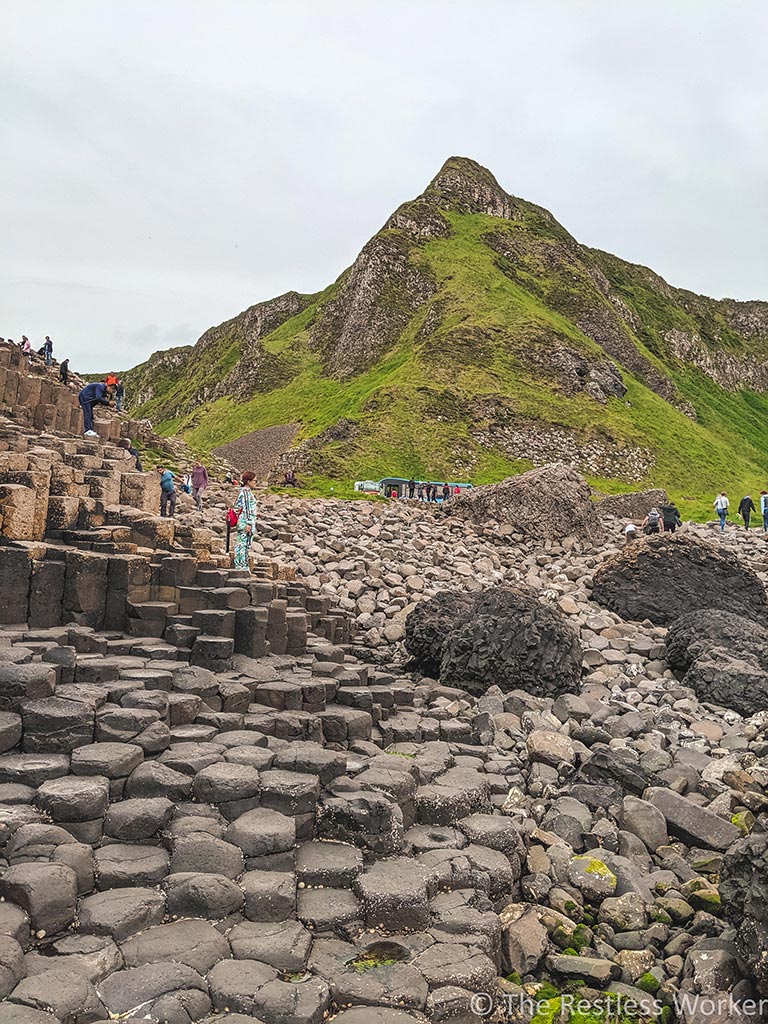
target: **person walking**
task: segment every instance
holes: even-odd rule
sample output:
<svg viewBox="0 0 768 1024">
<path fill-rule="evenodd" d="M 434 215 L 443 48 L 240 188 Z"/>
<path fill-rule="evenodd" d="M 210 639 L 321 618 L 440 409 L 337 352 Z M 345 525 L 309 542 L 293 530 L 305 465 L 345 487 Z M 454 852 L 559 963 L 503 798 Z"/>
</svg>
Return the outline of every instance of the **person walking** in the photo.
<svg viewBox="0 0 768 1024">
<path fill-rule="evenodd" d="M 413 500 L 416 488 L 416 482 L 414 478 L 411 478 L 408 483 L 408 496 L 410 500 Z"/>
<path fill-rule="evenodd" d="M 443 484 L 442 493 L 442 497 L 443 503 L 447 502 L 451 495 L 451 488 L 447 482 Z"/>
<path fill-rule="evenodd" d="M 421 503 L 425 501 L 426 488 L 423 482 L 418 484 L 418 498 Z"/>
<path fill-rule="evenodd" d="M 664 532 L 674 533 L 677 527 L 682 526 L 682 522 L 677 505 L 673 501 L 660 507 Z"/>
<path fill-rule="evenodd" d="M 726 521 L 730 503 L 725 490 L 723 490 L 716 498 L 713 505 L 719 518 L 720 526 L 720 532 L 724 534 L 726 526 Z"/>
<path fill-rule="evenodd" d="M 653 506 L 642 523 L 642 529 L 646 535 L 657 534 L 664 531 L 664 524 L 659 509 Z"/>
<path fill-rule="evenodd" d="M 27 357 L 29 362 L 31 363 L 33 354 L 31 344 L 26 336 L 22 335 L 22 351 Z"/>
<path fill-rule="evenodd" d="M 745 529 L 749 531 L 750 525 L 751 514 L 757 510 L 750 495 L 746 494 L 741 500 L 738 507 L 738 512 L 744 521 Z"/>
<path fill-rule="evenodd" d="M 198 511 L 203 512 L 202 495 L 208 486 L 209 480 L 206 468 L 202 464 L 198 458 L 194 463 L 191 475 L 192 489 L 192 494 Z"/>
<path fill-rule="evenodd" d="M 125 387 L 122 381 L 118 381 L 115 387 L 116 410 L 121 413 L 124 407 L 125 391 Z"/>
<path fill-rule="evenodd" d="M 46 335 L 43 349 L 43 353 L 46 366 L 51 366 L 53 359 L 53 344 L 50 337 Z"/>
<path fill-rule="evenodd" d="M 62 383 L 66 384 L 68 383 L 69 363 L 69 358 L 65 358 L 60 365 L 59 370 L 59 378 Z"/>
<path fill-rule="evenodd" d="M 234 565 L 236 569 L 250 570 L 248 555 L 250 546 L 255 532 L 257 517 L 257 504 L 253 492 L 256 485 L 255 473 L 247 471 L 242 474 L 242 484 L 234 508 L 237 519 L 234 553 Z"/>
<path fill-rule="evenodd" d="M 177 496 L 174 481 L 174 473 L 165 467 L 159 467 L 160 481 L 161 488 L 160 511 L 161 517 L 168 517 L 173 518 L 175 514 Z"/>
<path fill-rule="evenodd" d="M 91 437 L 98 437 L 97 433 L 94 429 L 94 406 L 99 405 L 110 406 L 110 392 L 106 383 L 94 382 L 83 387 L 78 394 L 78 399 L 83 413 L 84 429 L 84 436 Z"/>
<path fill-rule="evenodd" d="M 764 490 L 761 490 L 760 495 L 760 510 L 762 515 L 764 532 L 768 532 L 768 491 Z"/>
</svg>

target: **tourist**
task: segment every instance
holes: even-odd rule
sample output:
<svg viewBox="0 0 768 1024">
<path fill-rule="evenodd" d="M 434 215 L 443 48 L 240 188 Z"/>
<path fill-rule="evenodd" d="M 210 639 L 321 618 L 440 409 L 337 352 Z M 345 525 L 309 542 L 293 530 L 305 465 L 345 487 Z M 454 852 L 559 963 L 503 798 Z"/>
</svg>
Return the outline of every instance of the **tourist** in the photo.
<svg viewBox="0 0 768 1024">
<path fill-rule="evenodd" d="M 203 512 L 202 494 L 208 488 L 209 480 L 206 468 L 202 464 L 198 458 L 194 463 L 191 476 L 192 490 L 192 494 L 198 511 Z"/>
<path fill-rule="evenodd" d="M 741 500 L 738 507 L 738 513 L 742 518 L 744 522 L 746 530 L 749 530 L 750 526 L 751 513 L 756 512 L 756 508 L 751 497 L 748 493 Z"/>
<path fill-rule="evenodd" d="M 242 474 L 242 484 L 234 507 L 234 511 L 238 517 L 237 521 L 234 554 L 234 565 L 236 569 L 250 570 L 248 554 L 251 542 L 255 531 L 257 518 L 257 509 L 256 500 L 252 492 L 256 485 L 255 473 L 247 471 Z"/>
<path fill-rule="evenodd" d="M 31 364 L 32 358 L 32 348 L 28 338 L 22 334 L 22 351 L 27 357 Z"/>
<path fill-rule="evenodd" d="M 724 534 L 726 526 L 726 521 L 730 503 L 725 490 L 723 490 L 716 498 L 713 505 L 719 518 L 720 526 L 720 532 Z"/>
<path fill-rule="evenodd" d="M 106 383 L 94 382 L 86 385 L 79 391 L 78 398 L 83 414 L 84 428 L 84 436 L 91 437 L 98 437 L 97 433 L 94 429 L 94 406 L 99 405 L 110 406 L 110 392 Z"/>
<path fill-rule="evenodd" d="M 628 523 L 624 530 L 625 542 L 628 543 L 634 542 L 637 539 L 638 533 L 636 525 L 633 523 Z"/>
<path fill-rule="evenodd" d="M 59 378 L 62 383 L 67 384 L 68 382 L 69 362 L 69 358 L 65 358 L 60 365 L 59 372 Z"/>
<path fill-rule="evenodd" d="M 765 532 L 768 532 L 768 491 L 761 490 L 760 495 L 760 508 L 763 520 L 763 527 Z"/>
<path fill-rule="evenodd" d="M 456 485 L 453 492 L 455 497 L 461 494 L 461 488 L 457 485 Z"/>
<path fill-rule="evenodd" d="M 127 441 L 127 451 L 135 458 L 135 467 L 137 472 L 143 472 L 143 467 L 141 461 L 140 454 L 136 448 L 133 445 L 129 438 Z"/>
<path fill-rule="evenodd" d="M 426 495 L 426 489 L 425 485 L 422 481 L 418 486 L 418 497 L 419 501 L 424 502 Z"/>
<path fill-rule="evenodd" d="M 106 382 L 109 387 L 115 387 L 119 383 L 119 379 L 117 375 L 113 372 L 106 377 Z"/>
<path fill-rule="evenodd" d="M 183 475 L 182 480 L 182 488 L 183 492 L 187 494 L 191 494 L 192 485 L 191 484 L 191 474 L 188 472 Z"/>
<path fill-rule="evenodd" d="M 641 525 L 643 530 L 646 535 L 657 534 L 664 531 L 664 526 L 660 511 L 657 507 L 652 507 L 648 514 Z"/>
<path fill-rule="evenodd" d="M 159 467 L 161 491 L 160 512 L 161 517 L 174 517 L 177 497 L 174 481 L 174 473 L 165 467 Z"/>
<path fill-rule="evenodd" d="M 123 411 L 125 395 L 125 387 L 122 381 L 118 381 L 115 387 L 116 410 L 119 412 Z"/>
<path fill-rule="evenodd" d="M 416 482 L 414 478 L 411 478 L 408 483 L 408 496 L 410 500 L 413 500 L 416 488 Z"/>
<path fill-rule="evenodd" d="M 672 501 L 665 505 L 661 506 L 662 524 L 664 532 L 674 533 L 677 527 L 682 526 L 682 521 L 676 504 Z"/>
<path fill-rule="evenodd" d="M 284 474 L 283 486 L 291 486 L 295 488 L 299 486 L 294 471 L 291 469 L 287 469 Z"/>
<path fill-rule="evenodd" d="M 50 337 L 46 335 L 43 347 L 43 353 L 46 365 L 48 366 L 52 365 L 53 357 L 53 344 Z"/>
<path fill-rule="evenodd" d="M 451 488 L 447 482 L 443 484 L 442 493 L 442 499 L 444 503 L 448 501 L 451 495 Z"/>
<path fill-rule="evenodd" d="M 437 502 L 437 484 L 431 483 L 429 486 L 429 501 L 435 503 Z"/>
</svg>

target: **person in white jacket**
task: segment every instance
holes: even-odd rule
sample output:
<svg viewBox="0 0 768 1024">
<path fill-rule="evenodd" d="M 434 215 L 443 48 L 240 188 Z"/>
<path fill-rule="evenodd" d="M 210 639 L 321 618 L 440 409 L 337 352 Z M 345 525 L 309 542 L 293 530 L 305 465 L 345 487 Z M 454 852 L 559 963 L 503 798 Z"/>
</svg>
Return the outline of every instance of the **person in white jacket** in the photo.
<svg viewBox="0 0 768 1024">
<path fill-rule="evenodd" d="M 730 504 L 726 491 L 723 490 L 716 498 L 713 504 L 720 521 L 720 531 L 722 534 L 725 530 L 726 520 Z"/>
</svg>

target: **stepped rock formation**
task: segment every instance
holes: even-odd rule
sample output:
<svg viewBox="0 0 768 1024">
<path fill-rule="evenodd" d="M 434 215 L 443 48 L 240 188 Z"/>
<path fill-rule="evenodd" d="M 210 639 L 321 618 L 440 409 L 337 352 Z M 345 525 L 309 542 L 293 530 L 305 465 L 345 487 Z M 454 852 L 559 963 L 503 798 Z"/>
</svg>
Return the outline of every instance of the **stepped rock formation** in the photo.
<svg viewBox="0 0 768 1024">
<path fill-rule="evenodd" d="M 24 407 L 13 422 L 0 414 L 0 457 L 25 463 L 29 508 L 15 520 L 21 534 L 0 534 L 0 1020 L 25 1024 L 87 1024 L 108 1019 L 279 1024 L 435 1024 L 472 1019 L 477 992 L 522 999 L 573 989 L 593 1001 L 609 986 L 634 1000 L 714 999 L 726 991 L 748 999 L 764 981 L 762 899 L 764 847 L 759 819 L 767 814 L 765 712 L 747 720 L 696 698 L 663 660 L 666 629 L 600 609 L 589 593 L 594 578 L 618 550 L 617 520 L 605 516 L 605 540 L 588 545 L 533 536 L 488 516 L 477 523 L 416 502 L 346 502 L 261 494 L 250 572 L 232 569 L 223 516 L 233 489 L 212 482 L 201 513 L 181 494 L 175 520 L 157 517 L 157 474 L 132 472 L 107 423 L 99 440 L 33 429 L 35 411 Z M 732 562 L 765 580 L 766 538 L 729 529 L 719 543 Z M 406 667 L 402 638 L 418 620 L 425 665 L 446 664 L 442 681 Z M 723 898 L 744 909 L 746 948 L 736 947 L 718 893 L 718 868 L 726 850 Z M 71 502 L 78 520 L 65 526 L 50 512 L 57 497 Z M 686 526 L 692 540 L 708 535 L 708 527 Z M 737 840 L 755 826 L 747 852 Z"/>
<path fill-rule="evenodd" d="M 730 482 L 739 487 L 764 476 L 768 466 L 762 421 L 768 410 L 768 303 L 710 299 L 671 286 L 652 271 L 579 244 L 547 210 L 506 192 L 487 169 L 466 158 L 451 157 L 418 199 L 402 204 L 364 246 L 352 266 L 324 291 L 310 296 L 292 292 L 253 306 L 203 335 L 196 345 L 158 353 L 125 374 L 132 407 L 158 424 L 171 423 L 199 447 L 209 451 L 266 428 L 299 426 L 290 449 L 281 456 L 266 445 L 263 453 L 303 475 L 348 480 L 397 476 L 490 482 L 534 466 L 561 461 L 586 475 L 688 490 L 692 471 L 712 491 Z"/>
</svg>

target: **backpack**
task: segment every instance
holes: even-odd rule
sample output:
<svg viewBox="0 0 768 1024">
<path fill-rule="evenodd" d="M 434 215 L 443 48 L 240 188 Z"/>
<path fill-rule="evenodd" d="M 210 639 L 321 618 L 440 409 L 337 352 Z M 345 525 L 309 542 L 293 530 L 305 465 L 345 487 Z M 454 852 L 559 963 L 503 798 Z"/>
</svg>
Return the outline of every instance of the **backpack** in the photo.
<svg viewBox="0 0 768 1024">
<path fill-rule="evenodd" d="M 650 511 L 648 517 L 648 523 L 649 527 L 654 528 L 658 528 L 660 515 L 657 511 Z"/>
<path fill-rule="evenodd" d="M 239 512 L 232 508 L 229 508 L 226 513 L 226 523 L 228 527 L 233 528 L 237 526 L 239 520 L 240 514 Z"/>
</svg>

